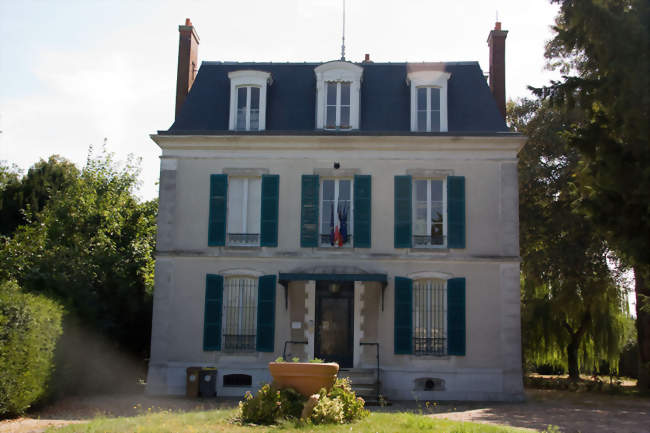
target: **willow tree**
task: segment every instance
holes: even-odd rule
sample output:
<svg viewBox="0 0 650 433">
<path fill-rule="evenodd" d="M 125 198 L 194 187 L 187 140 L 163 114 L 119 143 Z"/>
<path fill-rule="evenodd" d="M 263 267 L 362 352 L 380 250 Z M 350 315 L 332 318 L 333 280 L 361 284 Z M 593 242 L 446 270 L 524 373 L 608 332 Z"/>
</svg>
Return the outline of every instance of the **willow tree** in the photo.
<svg viewBox="0 0 650 433">
<path fill-rule="evenodd" d="M 608 246 L 588 218 L 574 210 L 575 190 L 573 182 L 581 161 L 577 150 L 569 146 L 564 134 L 574 120 L 573 114 L 555 109 L 538 101 L 524 100 L 517 104 L 509 103 L 509 120 L 514 129 L 530 137 L 520 156 L 520 229 L 522 264 L 522 329 L 525 360 L 538 364 L 552 364 L 567 367 L 572 380 L 579 379 L 580 367 L 597 368 L 601 360 L 607 361 L 615 368 L 623 345 L 624 295 L 608 265 Z"/>
<path fill-rule="evenodd" d="M 640 359 L 639 388 L 650 391 L 650 190 L 650 2 L 646 0 L 551 0 L 561 6 L 554 28 L 554 37 L 548 44 L 546 54 L 550 66 L 564 72 L 563 78 L 547 87 L 535 90 L 537 94 L 548 99 L 557 107 L 567 107 L 579 110 L 584 118 L 569 131 L 568 142 L 572 147 L 579 150 L 584 160 L 575 178 L 579 199 L 577 205 L 622 260 L 634 270 L 636 299 L 637 331 Z"/>
</svg>

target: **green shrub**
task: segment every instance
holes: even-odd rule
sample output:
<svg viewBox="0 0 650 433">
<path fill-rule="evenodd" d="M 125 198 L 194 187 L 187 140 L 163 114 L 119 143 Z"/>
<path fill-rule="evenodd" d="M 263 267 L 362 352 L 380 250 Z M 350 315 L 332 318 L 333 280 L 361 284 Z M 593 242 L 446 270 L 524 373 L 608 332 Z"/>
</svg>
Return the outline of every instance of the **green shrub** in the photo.
<svg viewBox="0 0 650 433">
<path fill-rule="evenodd" d="M 364 409 L 365 403 L 362 397 L 357 397 L 350 385 L 350 382 L 348 378 L 337 379 L 337 380 L 330 392 L 326 395 L 329 397 L 340 401 L 342 405 L 344 421 L 349 423 L 357 419 L 365 418 L 370 413 Z"/>
<path fill-rule="evenodd" d="M 308 399 L 292 389 L 278 389 L 266 383 L 253 398 L 249 392 L 239 404 L 239 421 L 244 423 L 261 424 L 271 424 L 283 419 L 299 419 L 304 406 Z M 338 424 L 347 423 L 367 417 L 369 412 L 364 409 L 365 401 L 360 397 L 356 397 L 350 386 L 349 379 L 337 379 L 335 384 L 328 393 L 322 388 L 319 393 L 319 398 L 307 422 L 318 424 L 333 423 Z"/>
<path fill-rule="evenodd" d="M 247 392 L 243 400 L 239 404 L 241 421 L 245 423 L 260 424 L 272 424 L 279 419 L 299 419 L 303 406 L 307 399 L 293 389 L 277 389 L 268 384 L 264 384 L 255 397 Z"/>
<path fill-rule="evenodd" d="M 320 397 L 309 419 L 315 424 L 342 424 L 345 420 L 343 403 L 338 399 L 329 397 L 323 393 Z"/>
<path fill-rule="evenodd" d="M 34 402 L 45 393 L 48 380 L 53 367 L 53 356 L 57 339 L 61 333 L 62 307 L 46 297 L 23 293 L 15 282 L 1 282 L 0 287 L 0 417 L 21 414 Z"/>
</svg>

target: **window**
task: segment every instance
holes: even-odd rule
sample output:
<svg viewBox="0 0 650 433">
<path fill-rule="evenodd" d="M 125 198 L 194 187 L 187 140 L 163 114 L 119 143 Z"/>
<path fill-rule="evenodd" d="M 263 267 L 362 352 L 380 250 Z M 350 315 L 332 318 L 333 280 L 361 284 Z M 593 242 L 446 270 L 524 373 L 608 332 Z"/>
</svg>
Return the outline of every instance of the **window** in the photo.
<svg viewBox="0 0 650 433">
<path fill-rule="evenodd" d="M 261 189 L 261 179 L 256 177 L 230 177 L 228 184 L 228 210 L 227 221 L 228 231 L 227 244 L 233 246 L 258 246 L 260 242 Z"/>
<path fill-rule="evenodd" d="M 350 82 L 327 82 L 326 113 L 326 118 L 325 129 L 350 129 Z"/>
<path fill-rule="evenodd" d="M 447 95 L 447 83 L 452 74 L 438 70 L 419 70 L 410 71 L 407 76 L 407 81 L 411 87 L 411 131 L 416 132 L 444 132 L 448 131 Z M 424 66 L 418 65 L 418 68 L 426 67 L 426 63 Z M 415 68 L 415 65 L 409 65 L 409 68 Z"/>
<path fill-rule="evenodd" d="M 321 65 L 315 68 L 317 84 L 317 92 L 316 127 L 320 129 L 343 130 L 359 129 L 360 100 L 359 95 L 363 68 L 348 62 L 340 61 L 333 61 Z"/>
<path fill-rule="evenodd" d="M 323 179 L 321 182 L 321 190 L 320 194 L 321 200 L 320 213 L 321 217 L 320 232 L 320 245 L 336 247 L 351 246 L 352 242 L 352 216 L 353 210 L 352 183 L 352 179 Z"/>
<path fill-rule="evenodd" d="M 422 132 L 440 132 L 440 88 L 434 87 L 417 87 L 417 131 Z"/>
<path fill-rule="evenodd" d="M 447 296 L 446 281 L 439 279 L 422 279 L 413 281 L 413 353 L 417 355 L 444 355 L 448 354 L 447 333 Z"/>
<path fill-rule="evenodd" d="M 428 247 L 446 247 L 447 221 L 445 216 L 447 213 L 446 181 L 443 179 L 415 179 L 413 191 L 413 247 L 417 248 Z"/>
<path fill-rule="evenodd" d="M 257 300 L 258 286 L 258 279 L 247 277 L 225 277 L 223 299 L 223 326 L 222 330 L 224 351 L 256 351 L 256 346 Z"/>
<path fill-rule="evenodd" d="M 267 86 L 272 84 L 271 74 L 263 71 L 247 70 L 229 72 L 228 76 L 231 84 L 229 129 L 240 131 L 258 131 L 265 130 L 266 112 L 266 104 Z"/>
<path fill-rule="evenodd" d="M 259 114 L 260 92 L 259 87 L 251 86 L 241 86 L 237 88 L 237 107 L 236 130 L 254 131 L 259 130 Z"/>
</svg>

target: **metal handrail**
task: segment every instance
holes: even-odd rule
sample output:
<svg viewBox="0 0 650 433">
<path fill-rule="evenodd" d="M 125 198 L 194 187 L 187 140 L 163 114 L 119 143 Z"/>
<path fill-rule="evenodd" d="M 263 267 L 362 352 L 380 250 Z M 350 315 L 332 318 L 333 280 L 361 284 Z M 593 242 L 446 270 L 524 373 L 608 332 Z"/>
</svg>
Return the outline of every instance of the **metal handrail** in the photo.
<svg viewBox="0 0 650 433">
<path fill-rule="evenodd" d="M 360 342 L 360 346 L 372 346 L 372 345 L 376 346 L 376 358 L 377 362 L 376 373 L 376 397 L 378 404 L 379 402 L 380 393 L 379 388 L 381 383 L 380 380 L 380 366 L 379 347 L 379 343 L 377 342 Z"/>
<path fill-rule="evenodd" d="M 286 361 L 286 352 L 287 344 L 301 344 L 306 345 L 309 343 L 306 341 L 294 341 L 290 340 L 284 342 L 283 354 L 282 358 Z"/>
</svg>

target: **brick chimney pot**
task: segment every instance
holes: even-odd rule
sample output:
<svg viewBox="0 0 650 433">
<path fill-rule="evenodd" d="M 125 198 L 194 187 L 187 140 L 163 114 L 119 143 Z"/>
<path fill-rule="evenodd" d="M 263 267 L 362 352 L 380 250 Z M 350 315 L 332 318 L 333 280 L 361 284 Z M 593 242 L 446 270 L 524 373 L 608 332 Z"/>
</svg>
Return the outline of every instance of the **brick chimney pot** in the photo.
<svg viewBox="0 0 650 433">
<path fill-rule="evenodd" d="M 489 48 L 489 86 L 495 100 L 498 108 L 504 119 L 506 114 L 505 71 L 505 42 L 508 30 L 501 30 L 501 22 L 496 21 L 494 30 L 490 31 L 487 41 Z"/>
<path fill-rule="evenodd" d="M 198 35 L 189 18 L 186 18 L 185 25 L 179 25 L 179 42 L 178 61 L 177 80 L 175 118 L 177 118 L 196 76 L 198 57 L 198 46 L 200 42 Z"/>
</svg>

